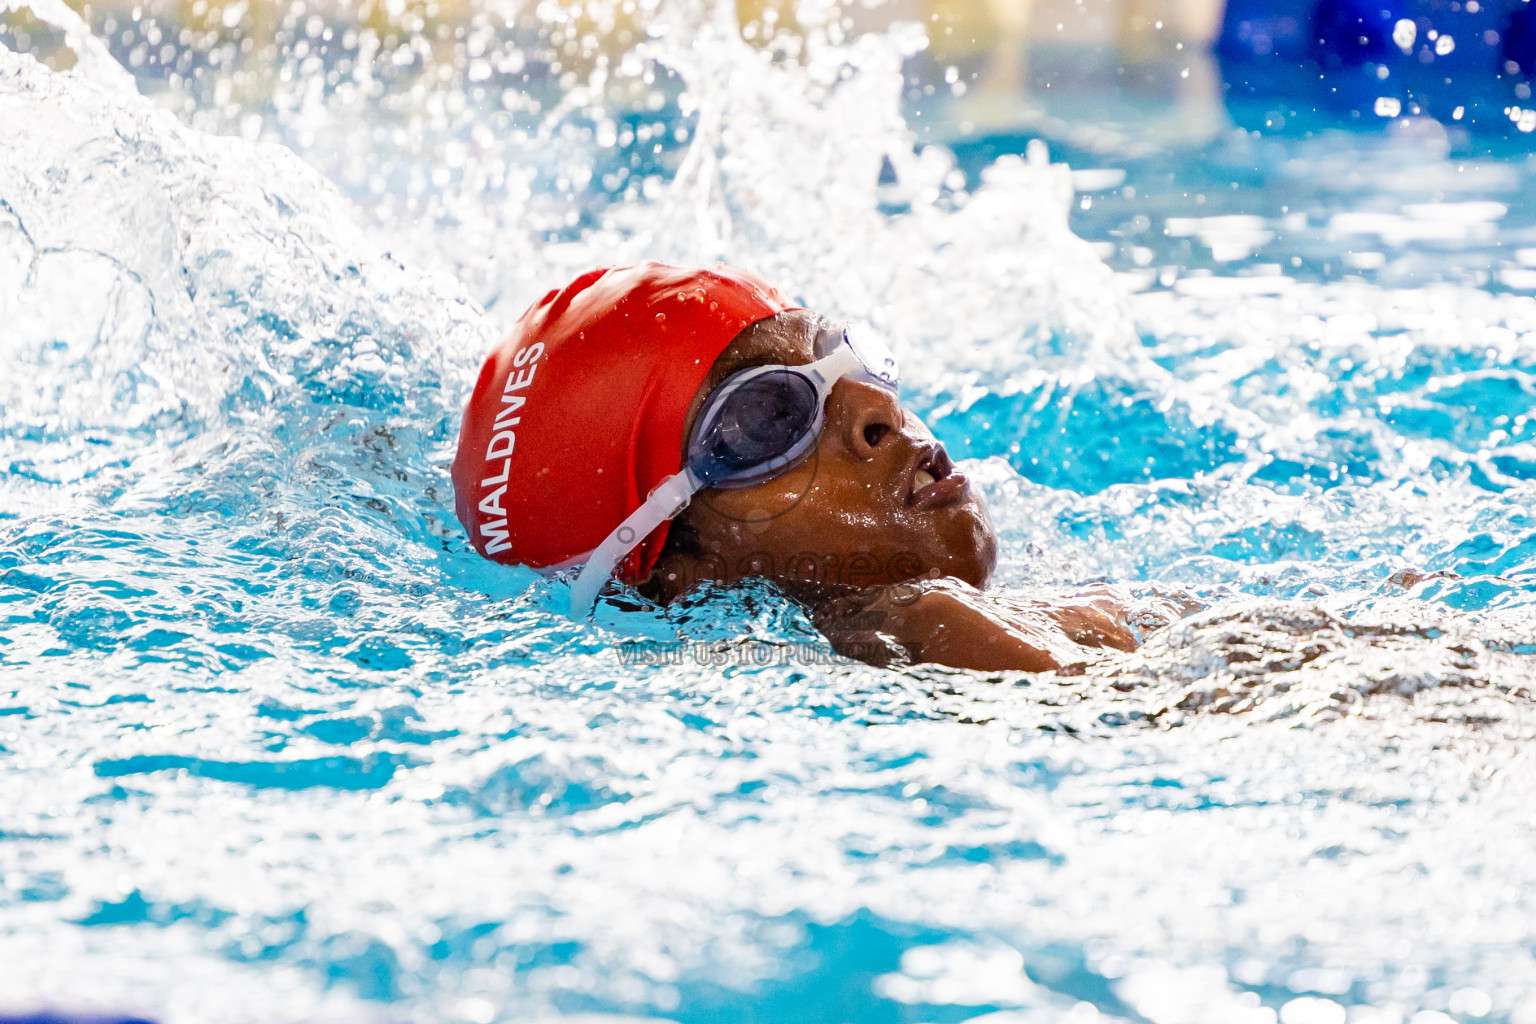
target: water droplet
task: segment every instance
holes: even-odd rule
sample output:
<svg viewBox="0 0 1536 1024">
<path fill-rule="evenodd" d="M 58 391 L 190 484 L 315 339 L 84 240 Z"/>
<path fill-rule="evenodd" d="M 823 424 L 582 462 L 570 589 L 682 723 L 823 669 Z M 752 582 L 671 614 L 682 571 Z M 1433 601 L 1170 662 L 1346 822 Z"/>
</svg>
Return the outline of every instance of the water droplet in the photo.
<svg viewBox="0 0 1536 1024">
<path fill-rule="evenodd" d="M 657 313 L 655 317 L 657 322 L 664 322 L 666 319 L 666 314 L 662 313 Z"/>
</svg>

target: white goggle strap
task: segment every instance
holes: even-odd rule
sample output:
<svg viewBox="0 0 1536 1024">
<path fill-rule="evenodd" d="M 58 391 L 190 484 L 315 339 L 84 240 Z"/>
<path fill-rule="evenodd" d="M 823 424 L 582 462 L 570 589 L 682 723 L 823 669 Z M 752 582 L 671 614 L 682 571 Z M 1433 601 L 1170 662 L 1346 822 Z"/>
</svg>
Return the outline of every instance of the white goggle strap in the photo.
<svg viewBox="0 0 1536 1024">
<path fill-rule="evenodd" d="M 687 506 L 699 485 L 686 469 L 661 482 L 641 505 L 592 552 L 571 590 L 569 616 L 579 622 L 589 617 L 601 591 L 621 561 L 653 531 Z"/>
</svg>

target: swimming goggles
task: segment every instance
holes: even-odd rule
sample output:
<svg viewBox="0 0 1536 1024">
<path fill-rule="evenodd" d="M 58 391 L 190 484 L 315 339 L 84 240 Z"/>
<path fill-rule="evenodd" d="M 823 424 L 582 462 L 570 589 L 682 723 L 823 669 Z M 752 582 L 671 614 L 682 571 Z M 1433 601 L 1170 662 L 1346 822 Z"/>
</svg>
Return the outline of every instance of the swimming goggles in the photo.
<svg viewBox="0 0 1536 1024">
<path fill-rule="evenodd" d="M 570 617 L 578 619 L 588 616 L 601 590 L 621 561 L 653 530 L 682 511 L 698 491 L 707 487 L 730 488 L 750 486 L 776 477 L 805 459 L 817 444 L 825 424 L 825 402 L 835 383 L 846 377 L 897 392 L 898 364 L 885 342 L 868 327 L 852 324 L 823 328 L 812 351 L 819 357 L 808 365 L 756 365 L 731 374 L 710 393 L 697 418 L 688 441 L 684 469 L 662 481 L 639 507 L 592 552 L 571 590 Z"/>
</svg>

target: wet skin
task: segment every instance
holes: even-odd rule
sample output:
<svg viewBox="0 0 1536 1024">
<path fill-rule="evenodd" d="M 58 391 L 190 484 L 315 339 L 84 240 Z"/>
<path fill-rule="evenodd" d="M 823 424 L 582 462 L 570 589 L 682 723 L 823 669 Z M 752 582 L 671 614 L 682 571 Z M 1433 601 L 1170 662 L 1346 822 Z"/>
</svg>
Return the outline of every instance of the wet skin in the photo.
<svg viewBox="0 0 1536 1024">
<path fill-rule="evenodd" d="M 923 423 L 883 388 L 846 378 L 836 383 L 826 403 L 826 427 L 812 456 L 780 476 L 750 487 L 703 490 L 673 525 L 666 550 L 643 588 L 668 602 L 706 578 L 730 583 L 748 577 L 772 578 L 811 609 L 813 620 L 840 651 L 872 662 L 925 661 L 965 668 L 1047 670 L 1086 658 L 1086 646 L 1133 650 L 1137 644 L 1113 601 L 1094 595 L 1064 603 L 991 599 L 981 594 L 997 561 L 996 535 L 982 502 Z M 814 342 L 825 320 L 807 311 L 791 311 L 745 329 L 717 360 L 695 398 L 686 423 L 689 431 L 707 395 L 727 376 L 746 367 L 767 364 L 801 365 L 815 360 Z"/>
</svg>

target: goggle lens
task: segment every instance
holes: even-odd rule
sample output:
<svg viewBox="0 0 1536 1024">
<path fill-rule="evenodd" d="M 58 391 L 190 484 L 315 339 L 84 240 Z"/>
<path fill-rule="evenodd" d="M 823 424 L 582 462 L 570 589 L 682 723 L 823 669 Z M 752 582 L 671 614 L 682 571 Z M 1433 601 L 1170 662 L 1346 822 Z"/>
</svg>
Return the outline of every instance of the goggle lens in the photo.
<svg viewBox="0 0 1536 1024">
<path fill-rule="evenodd" d="M 814 415 L 816 391 L 802 375 L 777 370 L 747 382 L 733 397 L 721 416 L 721 440 L 744 466 L 782 454 L 789 449 L 809 425 Z"/>
<path fill-rule="evenodd" d="M 714 424 L 705 437 L 699 463 L 690 458 L 690 464 L 706 484 L 730 479 L 760 466 L 766 473 L 776 472 L 812 429 L 817 416 L 819 395 L 813 384 L 802 375 L 788 370 L 776 369 L 747 380 L 729 394 Z"/>
</svg>

